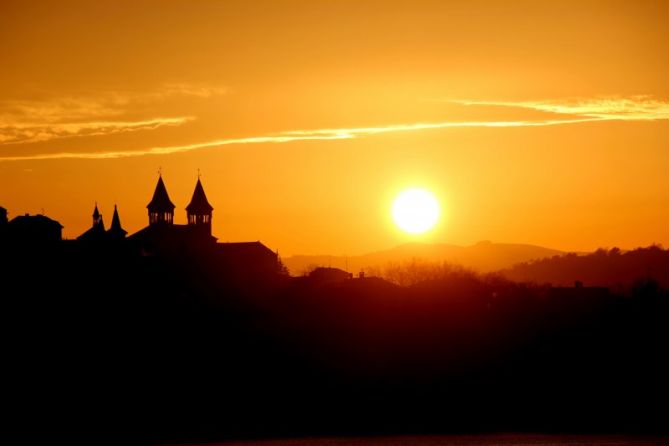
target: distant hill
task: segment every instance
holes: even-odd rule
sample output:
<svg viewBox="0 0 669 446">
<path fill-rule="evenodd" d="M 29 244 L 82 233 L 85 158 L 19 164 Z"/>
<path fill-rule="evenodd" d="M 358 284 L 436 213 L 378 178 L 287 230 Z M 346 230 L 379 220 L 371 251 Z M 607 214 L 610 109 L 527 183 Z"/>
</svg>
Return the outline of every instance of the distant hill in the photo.
<svg viewBox="0 0 669 446">
<path fill-rule="evenodd" d="M 615 290 L 628 288 L 640 279 L 653 279 L 662 287 L 669 289 L 669 251 L 658 246 L 643 247 L 629 251 L 625 251 L 615 248 L 609 250 L 601 249 L 586 255 L 569 255 L 535 260 L 518 264 L 500 273 L 510 280 L 522 282 L 549 283 L 553 285 L 573 285 L 575 281 L 580 281 L 587 285 L 595 285 L 611 287 Z"/>
<path fill-rule="evenodd" d="M 414 260 L 418 260 L 426 262 L 445 262 L 456 264 L 482 272 L 489 272 L 509 268 L 518 263 L 565 254 L 564 252 L 539 246 L 522 244 L 493 243 L 488 241 L 484 241 L 470 246 L 462 246 L 445 244 L 407 243 L 388 250 L 356 256 L 298 255 L 282 259 L 292 275 L 301 275 L 317 266 L 329 266 L 344 269 L 355 274 L 365 269 L 382 267 L 390 263 L 399 263 Z"/>
</svg>

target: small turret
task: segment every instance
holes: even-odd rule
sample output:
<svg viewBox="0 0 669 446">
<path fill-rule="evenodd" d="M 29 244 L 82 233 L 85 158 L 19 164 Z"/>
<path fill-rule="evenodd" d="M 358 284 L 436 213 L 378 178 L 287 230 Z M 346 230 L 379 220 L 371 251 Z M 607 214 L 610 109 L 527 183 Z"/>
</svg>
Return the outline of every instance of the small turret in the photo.
<svg viewBox="0 0 669 446">
<path fill-rule="evenodd" d="M 88 241 L 100 241 L 105 239 L 106 232 L 104 226 L 102 215 L 99 211 L 96 202 L 92 216 L 92 225 L 90 229 L 89 229 L 78 237 L 77 236 L 77 240 Z"/>
<path fill-rule="evenodd" d="M 104 224 L 102 218 L 102 216 L 98 209 L 97 205 L 96 201 L 94 211 L 92 216 L 93 222 L 93 227 L 101 226 L 104 231 Z"/>
</svg>

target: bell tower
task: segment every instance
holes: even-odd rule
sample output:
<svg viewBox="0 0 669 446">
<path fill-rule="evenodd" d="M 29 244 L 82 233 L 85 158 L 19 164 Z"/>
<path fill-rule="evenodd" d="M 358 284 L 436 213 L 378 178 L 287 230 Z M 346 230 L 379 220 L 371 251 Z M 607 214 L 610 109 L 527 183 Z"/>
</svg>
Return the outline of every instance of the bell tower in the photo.
<svg viewBox="0 0 669 446">
<path fill-rule="evenodd" d="M 188 225 L 197 228 L 198 231 L 211 235 L 211 230 L 212 214 L 213 208 L 208 201 L 198 174 L 198 179 L 190 202 L 186 208 L 188 221 Z"/>
<path fill-rule="evenodd" d="M 172 225 L 173 223 L 174 210 L 175 206 L 171 201 L 169 197 L 160 173 L 159 177 L 151 202 L 147 205 L 149 218 L 149 225 Z"/>
</svg>

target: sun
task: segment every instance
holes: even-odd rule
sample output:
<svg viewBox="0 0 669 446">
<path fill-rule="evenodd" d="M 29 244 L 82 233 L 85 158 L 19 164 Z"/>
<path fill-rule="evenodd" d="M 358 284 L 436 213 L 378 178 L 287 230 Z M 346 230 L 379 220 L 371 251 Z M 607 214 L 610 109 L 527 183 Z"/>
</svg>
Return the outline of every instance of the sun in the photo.
<svg viewBox="0 0 669 446">
<path fill-rule="evenodd" d="M 421 234 L 433 228 L 439 219 L 440 213 L 440 209 L 439 202 L 432 193 L 424 189 L 418 188 L 411 188 L 401 192 L 395 199 L 392 206 L 392 216 L 397 226 L 404 231 L 411 234 Z"/>
</svg>

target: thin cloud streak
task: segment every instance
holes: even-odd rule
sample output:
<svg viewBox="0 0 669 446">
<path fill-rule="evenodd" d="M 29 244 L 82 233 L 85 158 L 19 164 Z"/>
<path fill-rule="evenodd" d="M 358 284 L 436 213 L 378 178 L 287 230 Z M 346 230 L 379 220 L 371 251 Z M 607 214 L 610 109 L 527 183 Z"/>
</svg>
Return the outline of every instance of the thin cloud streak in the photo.
<svg viewBox="0 0 669 446">
<path fill-rule="evenodd" d="M 185 145 L 160 147 L 155 147 L 141 150 L 129 151 L 85 152 L 81 153 L 67 152 L 21 156 L 0 157 L 0 161 L 50 160 L 65 159 L 113 159 L 133 157 L 149 155 L 159 155 L 172 154 L 207 148 L 236 144 L 282 143 L 287 142 L 313 140 L 325 140 L 346 139 L 351 138 L 343 135 L 321 136 L 268 136 L 228 139 L 217 140 L 208 142 Z"/>
<path fill-rule="evenodd" d="M 283 132 L 284 135 L 308 135 L 312 136 L 319 135 L 348 135 L 350 139 L 359 136 L 372 135 L 385 133 L 454 128 L 478 127 L 485 128 L 518 127 L 538 127 L 599 121 L 602 119 L 594 118 L 580 118 L 576 119 L 529 121 L 522 120 L 512 121 L 485 121 L 463 122 L 452 122 L 424 123 L 404 124 L 376 127 L 306 130 L 299 130 Z"/>
<path fill-rule="evenodd" d="M 148 107 L 161 108 L 165 102 L 177 97 L 182 99 L 189 97 L 193 100 L 203 100 L 227 94 L 229 89 L 224 86 L 215 86 L 203 84 L 167 83 L 154 90 L 137 92 L 129 91 L 109 91 L 99 92 L 94 96 L 67 96 L 34 100 L 0 100 L 0 145 L 33 143 L 74 136 L 92 136 L 112 134 L 119 132 L 152 129 L 167 125 L 180 125 L 195 119 L 191 117 L 180 117 L 158 118 L 152 116 L 136 121 L 127 119 L 130 112 Z"/>
<path fill-rule="evenodd" d="M 108 135 L 123 132 L 143 130 L 152 130 L 160 127 L 181 125 L 194 119 L 193 117 L 177 117 L 175 118 L 159 118 L 137 121 L 100 121 L 77 123 L 42 124 L 36 123 L 24 123 L 8 125 L 0 125 L 0 145 L 46 141 L 67 137 Z"/>
<path fill-rule="evenodd" d="M 456 128 L 501 128 L 540 127 L 608 121 L 647 121 L 669 119 L 669 103 L 646 96 L 636 96 L 628 98 L 611 98 L 568 101 L 526 101 L 522 102 L 449 100 L 443 100 L 446 102 L 477 106 L 494 106 L 523 108 L 565 115 L 563 119 L 496 121 L 451 121 L 431 123 L 417 123 L 370 127 L 315 129 L 292 130 L 274 134 L 242 138 L 221 139 L 200 143 L 173 146 L 155 147 L 132 151 L 100 151 L 76 153 L 72 152 L 0 157 L 0 161 L 41 160 L 56 159 L 112 159 L 151 155 L 162 155 L 186 152 L 200 149 L 220 147 L 228 145 L 280 143 L 320 140 L 324 141 L 350 139 L 389 133 Z M 172 118 L 176 119 L 192 119 L 190 118 Z"/>
<path fill-rule="evenodd" d="M 559 114 L 574 115 L 595 118 L 603 121 L 618 120 L 634 121 L 645 120 L 664 120 L 669 119 L 669 102 L 656 99 L 646 95 L 638 95 L 629 97 L 609 97 L 590 99 L 577 99 L 557 101 L 491 101 L 469 100 L 448 100 L 442 101 L 464 105 L 483 106 L 493 106 L 522 108 Z"/>
<path fill-rule="evenodd" d="M 112 159 L 151 155 L 162 155 L 178 153 L 207 148 L 211 148 L 229 145 L 273 143 L 320 140 L 324 141 L 335 140 L 353 139 L 364 136 L 389 133 L 438 129 L 472 127 L 486 127 L 490 128 L 511 127 L 534 127 L 560 125 L 596 121 L 601 119 L 589 118 L 579 119 L 534 121 L 458 122 L 424 123 L 406 124 L 376 127 L 331 129 L 300 130 L 288 131 L 273 135 L 242 138 L 222 139 L 201 143 L 174 146 L 154 147 L 146 149 L 130 151 L 105 151 L 76 153 L 72 152 L 0 157 L 0 161 L 52 160 L 57 159 Z"/>
</svg>

